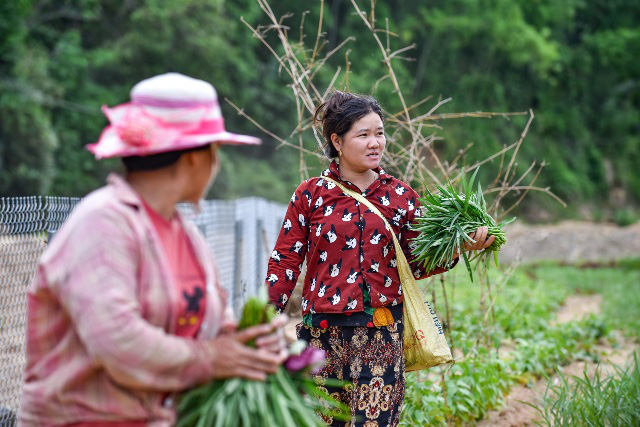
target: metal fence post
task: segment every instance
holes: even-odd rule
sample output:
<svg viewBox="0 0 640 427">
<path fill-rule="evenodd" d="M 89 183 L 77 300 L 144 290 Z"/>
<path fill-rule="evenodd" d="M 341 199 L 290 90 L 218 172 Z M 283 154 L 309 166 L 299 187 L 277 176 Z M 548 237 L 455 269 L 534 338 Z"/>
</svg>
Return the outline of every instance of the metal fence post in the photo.
<svg viewBox="0 0 640 427">
<path fill-rule="evenodd" d="M 240 219 L 236 219 L 234 228 L 235 232 L 235 246 L 234 250 L 235 254 L 235 258 L 233 288 L 233 304 L 234 310 L 238 313 L 240 302 L 244 298 L 245 287 L 241 273 L 243 265 L 242 256 L 244 248 L 243 221 Z"/>
</svg>

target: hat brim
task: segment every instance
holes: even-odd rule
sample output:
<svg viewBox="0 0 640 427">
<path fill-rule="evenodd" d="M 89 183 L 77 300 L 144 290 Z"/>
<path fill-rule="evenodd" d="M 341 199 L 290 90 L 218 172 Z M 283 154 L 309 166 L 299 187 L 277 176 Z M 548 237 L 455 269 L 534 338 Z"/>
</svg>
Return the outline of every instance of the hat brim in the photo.
<svg viewBox="0 0 640 427">
<path fill-rule="evenodd" d="M 113 128 L 107 127 L 103 132 L 98 142 L 93 144 L 89 144 L 86 148 L 98 159 L 135 156 L 144 156 L 182 150 L 202 146 L 213 143 L 217 143 L 227 145 L 257 145 L 261 143 L 261 139 L 251 136 L 226 132 L 227 131 L 209 134 L 198 134 L 184 135 L 177 141 L 173 142 L 169 145 L 165 146 L 146 147 L 142 146 L 132 146 L 127 144 L 121 139 Z"/>
<path fill-rule="evenodd" d="M 224 131 L 219 133 L 206 135 L 191 135 L 185 136 L 180 140 L 189 143 L 194 142 L 201 143 L 217 143 L 227 145 L 258 145 L 262 142 L 260 138 L 246 135 L 232 133 Z"/>
</svg>

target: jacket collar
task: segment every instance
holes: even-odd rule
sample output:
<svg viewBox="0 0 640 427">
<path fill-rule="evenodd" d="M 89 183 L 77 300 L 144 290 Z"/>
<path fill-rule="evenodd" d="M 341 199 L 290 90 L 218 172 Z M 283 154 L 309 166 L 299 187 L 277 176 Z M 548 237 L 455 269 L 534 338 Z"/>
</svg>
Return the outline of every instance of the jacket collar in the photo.
<svg viewBox="0 0 640 427">
<path fill-rule="evenodd" d="M 322 172 L 322 176 L 330 177 L 337 181 L 342 183 L 349 188 L 356 191 L 360 192 L 361 190 L 351 182 L 342 180 L 339 172 L 338 165 L 337 161 L 333 160 L 330 165 L 329 168 Z M 391 175 L 389 175 L 379 166 L 372 170 L 378 174 L 378 178 L 364 191 L 367 195 L 371 195 L 378 189 L 381 184 L 386 184 L 388 180 L 392 178 Z"/>
<path fill-rule="evenodd" d="M 142 208 L 142 201 L 140 197 L 137 193 L 122 176 L 112 172 L 107 178 L 108 185 L 113 188 L 115 195 L 118 200 L 139 210 Z"/>
<path fill-rule="evenodd" d="M 107 176 L 107 183 L 114 191 L 115 197 L 121 202 L 134 208 L 139 212 L 144 212 L 143 205 L 143 200 L 140 196 L 120 174 L 112 173 Z M 178 209 L 176 209 L 175 213 L 182 223 L 185 224 L 184 218 Z"/>
<path fill-rule="evenodd" d="M 339 170 L 337 161 L 333 160 L 330 165 L 329 168 L 322 172 L 322 176 L 330 177 L 344 183 L 348 183 L 342 179 Z M 391 178 L 386 172 L 379 166 L 372 170 L 379 175 L 377 180 L 385 181 Z"/>
</svg>

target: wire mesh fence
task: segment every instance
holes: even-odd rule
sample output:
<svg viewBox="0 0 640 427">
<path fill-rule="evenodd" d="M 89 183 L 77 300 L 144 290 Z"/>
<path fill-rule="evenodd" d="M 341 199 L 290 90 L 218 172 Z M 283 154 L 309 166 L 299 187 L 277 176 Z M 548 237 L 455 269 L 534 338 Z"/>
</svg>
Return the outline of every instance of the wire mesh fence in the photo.
<svg viewBox="0 0 640 427">
<path fill-rule="evenodd" d="M 25 356 L 24 339 L 27 289 L 35 273 L 39 259 L 47 244 L 81 199 L 73 198 L 32 196 L 34 197 L 0 198 L 0 427 L 14 425 L 19 405 Z M 222 284 L 228 292 L 230 303 L 237 311 L 248 297 L 257 293 L 265 277 L 269 255 L 279 231 L 286 206 L 258 198 L 248 198 L 232 201 L 204 201 L 198 210 L 188 204 L 178 207 L 184 216 L 197 225 L 205 237 L 216 258 Z"/>
</svg>

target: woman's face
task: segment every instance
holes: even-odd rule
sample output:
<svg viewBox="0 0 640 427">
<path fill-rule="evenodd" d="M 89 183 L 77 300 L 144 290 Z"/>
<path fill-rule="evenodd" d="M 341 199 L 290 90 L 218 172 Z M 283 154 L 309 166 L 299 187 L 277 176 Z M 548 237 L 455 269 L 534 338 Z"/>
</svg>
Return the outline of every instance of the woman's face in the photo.
<svg viewBox="0 0 640 427">
<path fill-rule="evenodd" d="M 377 113 L 372 112 L 353 123 L 350 130 L 342 137 L 339 137 L 335 134 L 332 135 L 332 141 L 337 150 L 342 152 L 340 158 L 340 164 L 346 166 L 355 172 L 363 172 L 369 169 L 373 169 L 379 166 L 386 143 L 386 139 L 384 133 L 383 122 Z"/>
<path fill-rule="evenodd" d="M 206 195 L 217 175 L 219 167 L 219 158 L 217 152 L 219 145 L 215 143 L 210 145 L 210 150 L 200 150 L 193 152 L 195 159 L 191 176 L 192 187 L 192 191 L 188 196 L 186 201 L 196 203 Z"/>
</svg>

